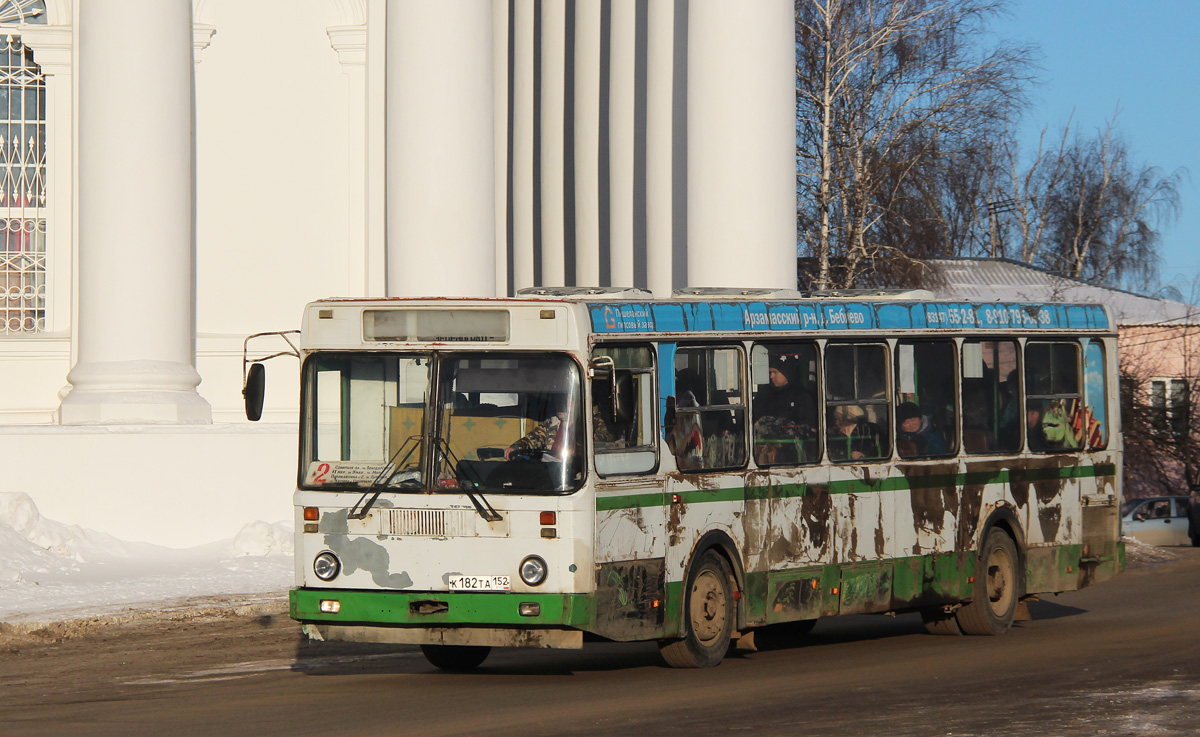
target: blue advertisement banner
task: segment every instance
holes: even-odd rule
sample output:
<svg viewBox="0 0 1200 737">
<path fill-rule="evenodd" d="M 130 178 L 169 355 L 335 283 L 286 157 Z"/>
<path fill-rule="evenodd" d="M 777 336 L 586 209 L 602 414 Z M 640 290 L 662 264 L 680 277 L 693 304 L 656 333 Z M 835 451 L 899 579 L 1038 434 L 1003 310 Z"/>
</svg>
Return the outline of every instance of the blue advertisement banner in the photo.
<svg viewBox="0 0 1200 737">
<path fill-rule="evenodd" d="M 1106 310 L 1100 305 L 1001 303 L 861 302 L 720 302 L 687 301 L 666 303 L 588 303 L 593 331 L 597 333 L 672 333 L 804 331 L 828 332 L 870 330 L 1002 330 L 1025 329 L 1048 330 L 1109 330 L 1110 326 Z"/>
</svg>

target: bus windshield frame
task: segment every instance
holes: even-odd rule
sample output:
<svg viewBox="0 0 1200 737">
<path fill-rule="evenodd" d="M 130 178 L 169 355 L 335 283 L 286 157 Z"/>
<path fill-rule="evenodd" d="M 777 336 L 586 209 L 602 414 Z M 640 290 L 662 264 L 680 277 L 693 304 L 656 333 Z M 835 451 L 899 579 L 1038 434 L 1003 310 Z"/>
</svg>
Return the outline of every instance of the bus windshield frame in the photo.
<svg viewBox="0 0 1200 737">
<path fill-rule="evenodd" d="M 301 405 L 301 453 L 298 482 L 301 489 L 353 491 L 375 488 L 393 492 L 485 492 L 491 494 L 571 494 L 582 487 L 586 477 L 583 395 L 580 365 L 566 353 L 469 351 L 401 351 L 391 352 L 325 351 L 311 354 L 304 364 Z"/>
</svg>

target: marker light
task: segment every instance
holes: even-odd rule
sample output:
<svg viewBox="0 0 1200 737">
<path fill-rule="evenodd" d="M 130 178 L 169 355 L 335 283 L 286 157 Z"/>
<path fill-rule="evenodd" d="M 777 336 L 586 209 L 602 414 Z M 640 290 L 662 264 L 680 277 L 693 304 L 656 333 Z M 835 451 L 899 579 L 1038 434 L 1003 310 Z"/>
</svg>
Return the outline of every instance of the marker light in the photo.
<svg viewBox="0 0 1200 737">
<path fill-rule="evenodd" d="M 320 600 L 319 605 L 319 610 L 323 613 L 337 614 L 340 610 L 340 601 L 336 600 Z"/>
<path fill-rule="evenodd" d="M 539 585 L 545 581 L 548 571 L 546 563 L 540 556 L 532 555 L 525 558 L 522 562 L 519 569 L 519 574 L 522 581 L 528 585 L 533 586 Z"/>
<path fill-rule="evenodd" d="M 544 511 L 540 513 L 540 525 L 552 525 L 556 524 L 556 512 L 552 511 Z"/>
<path fill-rule="evenodd" d="M 316 576 L 323 581 L 330 581 L 337 577 L 340 572 L 340 562 L 336 556 L 332 552 L 326 551 L 317 555 L 314 560 L 313 569 Z"/>
<path fill-rule="evenodd" d="M 303 510 L 303 519 L 306 521 L 319 521 L 319 510 L 315 507 L 305 507 Z"/>
</svg>

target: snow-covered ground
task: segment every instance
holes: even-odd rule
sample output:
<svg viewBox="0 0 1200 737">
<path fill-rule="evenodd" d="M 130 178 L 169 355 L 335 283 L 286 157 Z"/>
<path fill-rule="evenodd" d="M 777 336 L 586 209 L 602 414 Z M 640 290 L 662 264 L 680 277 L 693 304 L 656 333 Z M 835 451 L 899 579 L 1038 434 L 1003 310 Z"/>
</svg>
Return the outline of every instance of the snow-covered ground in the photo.
<svg viewBox="0 0 1200 737">
<path fill-rule="evenodd" d="M 283 599 L 294 578 L 292 528 L 290 523 L 255 522 L 247 525 L 232 539 L 183 550 L 147 544 L 126 542 L 100 532 L 45 519 L 29 495 L 19 492 L 0 492 L 0 623 L 23 626 L 81 618 L 159 611 L 192 599 L 246 594 L 248 599 Z"/>
</svg>

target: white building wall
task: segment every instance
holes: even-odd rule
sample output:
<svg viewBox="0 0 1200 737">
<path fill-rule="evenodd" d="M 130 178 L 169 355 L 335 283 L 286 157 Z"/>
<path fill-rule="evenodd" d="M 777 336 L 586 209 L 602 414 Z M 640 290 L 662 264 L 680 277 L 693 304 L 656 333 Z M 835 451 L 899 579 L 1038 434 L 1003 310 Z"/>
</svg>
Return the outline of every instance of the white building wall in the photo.
<svg viewBox="0 0 1200 737">
<path fill-rule="evenodd" d="M 286 356 L 269 362 L 264 423 L 246 424 L 241 410 L 242 342 L 249 333 L 298 327 L 302 305 L 319 297 L 382 294 L 387 267 L 385 184 L 386 1 L 375 0 L 195 0 L 195 315 L 198 392 L 212 406 L 212 425 L 189 428 L 66 428 L 55 425 L 78 328 L 70 316 L 75 300 L 74 170 L 69 134 L 51 152 L 61 224 L 53 271 L 58 313 L 47 334 L 0 338 L 0 369 L 6 377 L 0 397 L 0 435 L 21 459 L 9 488 L 30 492 L 48 516 L 130 538 L 183 546 L 232 535 L 248 520 L 286 518 L 295 477 L 298 365 Z M 702 200 L 686 170 L 686 60 L 706 51 L 696 43 L 721 48 L 719 4 L 708 5 L 706 27 L 719 32 L 688 39 L 689 2 L 673 2 L 674 21 L 655 10 L 646 18 L 620 13 L 628 4 L 580 1 L 554 26 L 555 44 L 565 43 L 563 56 L 543 53 L 541 63 L 572 58 L 575 76 L 543 69 L 537 81 L 567 85 L 572 103 L 561 113 L 567 137 L 544 130 L 563 104 L 547 90 L 535 88 L 532 72 L 532 0 L 489 0 L 494 14 L 494 66 L 515 62 L 517 69 L 494 68 L 494 160 L 479 168 L 495 185 L 494 231 L 500 290 L 534 284 L 629 282 L 631 274 L 653 272 L 656 291 L 679 286 L 689 203 Z M 61 28 L 38 31 L 47 39 L 39 54 L 65 84 L 53 127 L 70 133 L 77 120 L 70 106 L 74 54 L 69 0 L 53 0 Z M 781 275 L 794 268 L 794 242 L 780 243 L 772 217 L 772 238 L 753 238 L 752 223 L 738 223 L 740 260 L 773 265 L 730 286 L 786 286 Z M 635 169 L 656 180 L 628 183 L 628 132 L 612 141 L 613 115 L 625 117 L 633 102 L 610 96 L 635 94 L 651 77 L 660 92 L 674 76 L 672 100 L 652 100 L 653 112 L 638 117 L 633 134 L 653 143 Z M 573 168 L 574 202 L 544 192 L 553 183 L 543 176 L 538 207 L 555 209 L 535 221 L 532 185 L 535 119 L 544 127 L 536 145 L 565 148 L 541 154 Z M 652 198 L 639 204 L 655 234 L 633 268 L 625 264 L 627 235 L 598 220 L 627 213 L 629 196 Z M 532 273 L 532 234 L 548 227 L 573 234 L 562 247 L 577 249 L 566 259 L 541 254 L 544 275 Z M 226 511 L 217 520 L 194 513 L 198 499 L 216 503 Z M 791 30 L 771 37 L 789 48 L 762 57 L 780 60 L 790 54 Z M 676 66 L 648 75 L 647 65 L 669 56 Z M 163 517 L 187 521 L 184 530 L 152 523 Z M 266 341 L 251 355 L 279 351 L 284 344 Z M 791 186 L 776 198 L 791 214 Z M 129 236 L 137 237 L 137 212 L 132 212 Z M 663 145 L 674 151 L 666 172 Z M 757 259 L 747 248 L 770 249 Z M 673 282 L 664 271 L 675 263 Z M 604 63 L 603 85 L 595 77 Z"/>
</svg>

